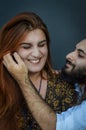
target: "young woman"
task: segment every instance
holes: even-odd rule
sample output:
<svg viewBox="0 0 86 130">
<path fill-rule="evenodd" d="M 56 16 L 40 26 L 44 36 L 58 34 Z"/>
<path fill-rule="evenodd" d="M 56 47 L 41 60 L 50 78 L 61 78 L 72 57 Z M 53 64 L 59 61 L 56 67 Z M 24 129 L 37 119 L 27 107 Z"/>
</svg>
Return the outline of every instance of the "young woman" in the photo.
<svg viewBox="0 0 86 130">
<path fill-rule="evenodd" d="M 26 13 L 21 13 L 17 15 L 12 19 L 1 29 L 0 34 L 0 130 L 40 130 L 39 126 L 32 116 L 27 104 L 27 102 L 23 91 L 26 91 L 22 89 L 21 88 L 19 83 L 16 79 L 15 76 L 11 73 L 10 72 L 11 69 L 15 71 L 13 64 L 16 63 L 16 70 L 20 62 L 19 58 L 17 59 L 16 59 L 18 55 L 19 55 L 27 67 L 26 72 L 28 74 L 28 78 L 30 82 L 37 92 L 38 92 L 42 99 L 44 99 L 47 104 L 56 112 L 60 112 L 65 110 L 74 104 L 75 104 L 76 100 L 76 95 L 73 87 L 61 79 L 60 76 L 57 79 L 57 75 L 52 72 L 51 60 L 50 53 L 50 40 L 48 31 L 46 26 L 39 16 L 34 13 L 30 13 L 24 12 Z M 23 68 L 21 69 L 20 67 L 21 72 L 16 71 L 17 76 L 20 76 L 20 72 L 21 74 L 21 78 L 23 73 Z M 27 83 L 26 77 L 24 79 Z M 3 62 L 3 58 L 4 60 L 4 65 Z"/>
</svg>

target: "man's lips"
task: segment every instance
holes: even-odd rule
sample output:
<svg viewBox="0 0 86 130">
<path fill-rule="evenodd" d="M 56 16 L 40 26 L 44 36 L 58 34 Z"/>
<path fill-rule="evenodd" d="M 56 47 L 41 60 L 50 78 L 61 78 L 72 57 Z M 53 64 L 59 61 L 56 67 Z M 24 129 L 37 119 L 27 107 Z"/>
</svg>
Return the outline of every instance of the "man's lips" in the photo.
<svg viewBox="0 0 86 130">
<path fill-rule="evenodd" d="M 68 67 L 73 66 L 71 64 L 67 63 L 66 62 L 66 67 Z"/>
<path fill-rule="evenodd" d="M 66 67 L 74 66 L 73 62 L 72 64 L 71 61 L 67 60 L 66 60 Z"/>
</svg>

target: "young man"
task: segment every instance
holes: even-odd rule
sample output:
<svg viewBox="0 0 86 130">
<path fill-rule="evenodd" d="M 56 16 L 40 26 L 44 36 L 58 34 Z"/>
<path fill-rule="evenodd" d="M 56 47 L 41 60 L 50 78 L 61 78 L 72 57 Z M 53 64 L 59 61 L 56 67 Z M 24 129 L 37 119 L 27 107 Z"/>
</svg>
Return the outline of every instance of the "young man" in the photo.
<svg viewBox="0 0 86 130">
<path fill-rule="evenodd" d="M 57 118 L 56 120 L 56 116 L 52 109 L 47 105 L 46 104 L 37 93 L 36 91 L 31 85 L 28 79 L 28 77 L 26 73 L 26 69 L 27 69 L 25 65 L 22 61 L 20 57 L 15 53 L 14 55 L 15 59 L 21 63 L 18 67 L 23 66 L 21 69 L 15 68 L 15 70 L 11 69 L 11 67 L 8 68 L 6 60 L 8 57 L 9 61 L 8 63 L 11 62 L 11 59 L 9 59 L 9 55 L 4 56 L 3 61 L 4 65 L 7 67 L 8 71 L 12 74 L 19 84 L 26 100 L 29 108 L 32 114 L 36 120 L 39 124 L 42 129 L 43 130 L 64 130 L 85 130 L 86 128 L 86 118 L 82 116 L 86 113 L 86 110 L 84 110 L 84 107 L 86 107 L 86 102 L 84 102 L 80 105 L 70 109 L 67 111 L 59 115 L 60 114 L 57 114 Z M 66 79 L 67 82 L 71 82 L 74 84 L 75 90 L 77 93 L 77 105 L 86 99 L 86 61 L 86 39 L 84 40 L 83 40 L 77 44 L 75 50 L 66 56 L 66 64 L 64 68 L 62 70 L 62 77 Z M 22 75 L 21 77 L 21 72 L 23 72 Z M 20 75 L 20 76 L 16 74 L 19 73 Z M 12 65 L 15 66 L 15 64 Z"/>
</svg>

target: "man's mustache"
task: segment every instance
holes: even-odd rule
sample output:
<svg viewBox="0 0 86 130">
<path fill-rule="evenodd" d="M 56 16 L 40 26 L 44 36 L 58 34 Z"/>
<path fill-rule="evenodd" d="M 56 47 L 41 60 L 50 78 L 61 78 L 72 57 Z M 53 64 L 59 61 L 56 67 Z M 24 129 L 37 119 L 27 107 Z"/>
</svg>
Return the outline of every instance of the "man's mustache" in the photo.
<svg viewBox="0 0 86 130">
<path fill-rule="evenodd" d="M 70 60 L 66 59 L 66 63 L 74 67 L 75 66 Z"/>
</svg>

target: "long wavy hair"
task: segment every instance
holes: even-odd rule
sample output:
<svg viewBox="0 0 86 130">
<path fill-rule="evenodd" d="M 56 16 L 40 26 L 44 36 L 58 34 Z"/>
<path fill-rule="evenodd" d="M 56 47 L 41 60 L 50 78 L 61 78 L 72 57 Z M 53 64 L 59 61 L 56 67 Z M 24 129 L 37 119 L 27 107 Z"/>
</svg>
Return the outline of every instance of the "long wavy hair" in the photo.
<svg viewBox="0 0 86 130">
<path fill-rule="evenodd" d="M 35 29 L 41 29 L 44 33 L 46 37 L 48 50 L 48 55 L 46 63 L 44 67 L 44 69 L 46 69 L 50 71 L 51 73 L 52 69 L 50 55 L 50 39 L 48 30 L 45 24 L 39 16 L 32 12 L 25 12 L 17 14 L 14 18 L 13 18 L 6 24 L 3 26 L 0 32 L 0 130 L 18 130 L 17 122 L 17 118 L 16 116 L 19 111 L 19 109 L 21 109 L 22 100 L 24 100 L 23 94 L 22 93 L 19 87 L 17 82 L 15 80 L 10 74 L 4 66 L 2 62 L 3 58 L 3 56 L 9 52 L 13 53 L 18 47 L 21 42 L 28 33 L 29 32 Z"/>
</svg>

